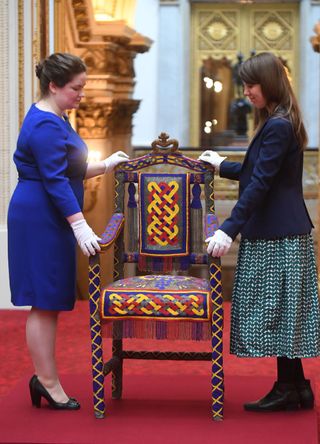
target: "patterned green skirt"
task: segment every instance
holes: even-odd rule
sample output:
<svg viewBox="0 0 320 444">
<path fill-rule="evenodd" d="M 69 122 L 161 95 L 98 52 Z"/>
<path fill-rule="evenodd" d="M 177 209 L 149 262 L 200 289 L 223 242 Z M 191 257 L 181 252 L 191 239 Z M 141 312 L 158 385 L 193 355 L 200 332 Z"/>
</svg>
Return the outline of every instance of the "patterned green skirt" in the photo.
<svg viewBox="0 0 320 444">
<path fill-rule="evenodd" d="M 285 356 L 289 358 L 314 357 L 320 355 L 320 315 L 316 267 L 312 236 L 307 234 L 272 240 L 241 240 L 232 299 L 231 324 L 231 353 L 244 357 Z"/>
</svg>

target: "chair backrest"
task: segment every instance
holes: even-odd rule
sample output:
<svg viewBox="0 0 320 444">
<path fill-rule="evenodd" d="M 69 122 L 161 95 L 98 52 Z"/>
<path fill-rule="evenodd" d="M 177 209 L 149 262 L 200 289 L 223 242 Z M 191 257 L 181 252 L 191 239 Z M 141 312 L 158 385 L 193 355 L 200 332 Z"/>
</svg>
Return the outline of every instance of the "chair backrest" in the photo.
<svg viewBox="0 0 320 444">
<path fill-rule="evenodd" d="M 207 256 L 204 251 L 204 237 L 211 235 L 217 227 L 214 204 L 214 171 L 212 167 L 185 156 L 179 151 L 177 141 L 162 133 L 157 140 L 152 143 L 151 152 L 144 156 L 132 160 L 121 165 L 116 172 L 115 181 L 115 213 L 125 213 L 126 232 L 117 239 L 115 251 L 115 280 L 123 277 L 123 270 L 122 263 L 127 262 L 138 262 L 139 271 L 147 271 L 153 273 L 168 273 L 185 271 L 193 264 L 207 263 Z"/>
</svg>

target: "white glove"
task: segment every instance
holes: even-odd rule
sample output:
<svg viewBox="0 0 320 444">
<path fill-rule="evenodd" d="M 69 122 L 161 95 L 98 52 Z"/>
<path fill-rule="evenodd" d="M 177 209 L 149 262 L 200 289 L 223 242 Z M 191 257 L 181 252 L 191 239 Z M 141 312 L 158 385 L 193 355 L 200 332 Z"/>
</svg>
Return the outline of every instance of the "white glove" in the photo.
<svg viewBox="0 0 320 444">
<path fill-rule="evenodd" d="M 198 158 L 198 160 L 204 161 L 209 163 L 214 167 L 217 169 L 219 169 L 220 165 L 222 162 L 222 161 L 226 159 L 226 157 L 220 156 L 217 152 L 210 150 L 205 150 Z"/>
<path fill-rule="evenodd" d="M 230 248 L 232 243 L 232 239 L 225 233 L 222 230 L 218 229 L 213 236 L 210 237 L 205 240 L 205 242 L 208 242 L 207 253 L 212 255 L 214 257 L 220 257 L 224 255 L 228 252 Z"/>
<path fill-rule="evenodd" d="M 105 171 L 106 172 L 113 170 L 117 165 L 121 163 L 126 162 L 129 160 L 129 156 L 125 153 L 121 151 L 117 151 L 110 156 L 103 160 L 104 163 L 106 168 Z"/>
<path fill-rule="evenodd" d="M 93 231 L 89 226 L 85 220 L 86 219 L 80 219 L 70 224 L 75 236 L 78 243 L 82 251 L 86 256 L 95 255 L 96 251 L 100 251 L 101 249 L 97 241 L 101 240 Z"/>
</svg>

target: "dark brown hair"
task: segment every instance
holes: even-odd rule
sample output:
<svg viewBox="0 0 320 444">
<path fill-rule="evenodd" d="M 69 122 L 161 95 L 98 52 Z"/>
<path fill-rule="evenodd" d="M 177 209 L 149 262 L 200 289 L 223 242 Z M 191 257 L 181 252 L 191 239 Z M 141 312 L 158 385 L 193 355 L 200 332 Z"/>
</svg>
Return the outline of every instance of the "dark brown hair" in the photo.
<svg viewBox="0 0 320 444">
<path fill-rule="evenodd" d="M 40 88 L 42 96 L 46 96 L 49 91 L 49 83 L 52 82 L 58 87 L 62 87 L 72 80 L 74 76 L 83 72 L 86 72 L 86 65 L 79 57 L 66 53 L 54 53 L 36 65 L 35 72 L 40 81 Z"/>
<path fill-rule="evenodd" d="M 285 68 L 280 59 L 273 54 L 268 52 L 264 52 L 250 58 L 243 63 L 240 67 L 239 73 L 241 80 L 245 83 L 250 85 L 259 84 L 267 105 L 265 108 L 257 110 L 258 114 L 258 126 L 259 128 L 270 115 L 284 117 L 291 121 L 296 137 L 301 149 L 305 149 L 307 142 L 307 134 L 302 119 L 300 109 L 293 91 Z M 272 108 L 268 107 L 270 104 Z"/>
</svg>

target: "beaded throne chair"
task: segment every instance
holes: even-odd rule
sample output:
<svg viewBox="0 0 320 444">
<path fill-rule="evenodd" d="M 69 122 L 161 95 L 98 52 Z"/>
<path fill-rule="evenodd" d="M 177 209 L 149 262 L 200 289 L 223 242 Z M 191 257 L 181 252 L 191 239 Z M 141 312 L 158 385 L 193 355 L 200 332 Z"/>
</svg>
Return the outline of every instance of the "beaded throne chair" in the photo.
<svg viewBox="0 0 320 444">
<path fill-rule="evenodd" d="M 223 419 L 223 396 L 222 325 L 223 321 L 220 260 L 206 254 L 204 239 L 213 234 L 217 226 L 214 209 L 214 171 L 211 167 L 185 156 L 178 151 L 178 142 L 163 133 L 152 143 L 152 151 L 148 154 L 119 165 L 115 175 L 115 211 L 102 236 L 101 253 L 90 257 L 89 268 L 90 323 L 91 327 L 94 410 L 96 418 L 103 418 L 105 413 L 104 390 L 104 379 L 108 373 L 112 372 L 112 398 L 119 399 L 122 393 L 122 368 L 124 359 L 212 360 L 212 415 L 215 420 Z M 143 352 L 123 350 L 122 337 L 135 337 L 135 331 L 141 333 L 145 327 L 145 337 L 162 339 L 171 337 L 196 340 L 205 339 L 212 341 L 212 352 Z M 107 250 L 114 243 L 114 282 L 101 289 L 100 283 L 100 254 Z M 113 338 L 112 358 L 104 364 L 102 348 L 102 329 L 108 328 Z M 190 269 L 198 268 L 193 264 L 206 264 L 207 270 L 205 279 L 190 276 Z M 138 272 L 124 279 L 124 263 L 137 263 Z M 200 197 L 204 188 L 204 212 Z"/>
</svg>

